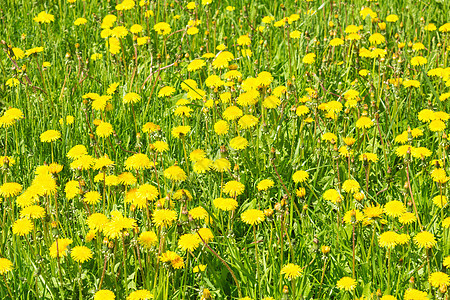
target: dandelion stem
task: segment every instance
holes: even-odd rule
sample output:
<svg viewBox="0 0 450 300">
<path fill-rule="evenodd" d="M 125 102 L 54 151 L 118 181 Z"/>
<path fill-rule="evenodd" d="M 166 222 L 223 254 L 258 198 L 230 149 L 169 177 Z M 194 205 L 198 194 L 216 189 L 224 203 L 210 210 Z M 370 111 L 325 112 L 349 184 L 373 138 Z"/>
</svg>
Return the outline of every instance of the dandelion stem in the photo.
<svg viewBox="0 0 450 300">
<path fill-rule="evenodd" d="M 107 265 L 107 254 L 105 254 L 104 260 L 104 264 L 101 277 L 98 289 L 100 290 L 104 279 L 106 269 Z"/>
<path fill-rule="evenodd" d="M 12 293 L 8 284 L 6 278 L 5 274 L 2 274 L 3 276 L 4 281 L 7 288 L 9 294 L 12 300 L 13 299 L 15 298 L 12 296 Z"/>
<path fill-rule="evenodd" d="M 415 201 L 413 195 L 413 193 L 411 187 L 409 173 L 409 161 L 407 161 L 406 164 L 406 172 L 408 188 L 410 193 L 411 198 L 413 205 L 417 220 L 418 220 L 419 226 L 421 229 L 421 231 L 423 227 L 422 227 L 420 219 L 418 213 Z"/>
<path fill-rule="evenodd" d="M 241 299 L 242 297 L 242 292 L 241 292 L 239 283 L 234 273 L 230 267 L 213 249 L 208 245 L 197 231 L 197 233 L 200 238 L 204 244 L 212 253 L 215 256 L 223 263 L 228 270 L 232 276 L 232 277 L 235 282 L 236 286 L 238 290 L 238 294 Z"/>
</svg>

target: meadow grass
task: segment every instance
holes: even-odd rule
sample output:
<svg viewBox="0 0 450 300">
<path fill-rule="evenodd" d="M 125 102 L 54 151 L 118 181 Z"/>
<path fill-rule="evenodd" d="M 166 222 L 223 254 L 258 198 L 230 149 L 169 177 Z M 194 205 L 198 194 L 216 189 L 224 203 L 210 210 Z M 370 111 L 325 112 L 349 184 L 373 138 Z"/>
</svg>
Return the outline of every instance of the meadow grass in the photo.
<svg viewBox="0 0 450 300">
<path fill-rule="evenodd" d="M 184 1 L 85 1 L 79 0 L 31 1 L 3 1 L 1 9 L 0 96 L 1 100 L 0 137 L 1 182 L 0 187 L 0 298 L 5 299 L 348 299 L 448 299 L 450 258 L 447 159 L 449 144 L 447 132 L 450 73 L 449 61 L 450 1 L 249 1 L 214 0 Z"/>
</svg>

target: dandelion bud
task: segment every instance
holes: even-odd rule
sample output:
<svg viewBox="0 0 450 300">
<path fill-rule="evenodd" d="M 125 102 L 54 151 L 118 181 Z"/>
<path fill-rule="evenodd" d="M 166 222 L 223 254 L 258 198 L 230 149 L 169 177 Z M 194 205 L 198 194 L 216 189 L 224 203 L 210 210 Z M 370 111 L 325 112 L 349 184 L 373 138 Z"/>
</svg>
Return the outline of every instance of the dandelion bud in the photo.
<svg viewBox="0 0 450 300">
<path fill-rule="evenodd" d="M 415 280 L 413 276 L 409 279 L 409 283 L 414 284 Z"/>
<path fill-rule="evenodd" d="M 201 300 L 208 300 L 212 299 L 211 294 L 209 290 L 210 289 L 204 289 L 202 295 Z"/>
<path fill-rule="evenodd" d="M 65 55 L 65 58 L 70 58 L 71 55 L 68 51 Z"/>
<path fill-rule="evenodd" d="M 376 297 L 381 297 L 383 295 L 380 289 L 377 289 L 376 295 L 378 296 Z"/>
<path fill-rule="evenodd" d="M 354 199 L 358 201 L 362 201 L 365 197 L 364 193 L 363 192 L 359 192 L 357 193 L 356 193 L 353 195 Z"/>
<path fill-rule="evenodd" d="M 52 228 L 56 228 L 57 227 L 57 223 L 58 222 L 55 221 L 51 222 L 51 226 Z"/>
<path fill-rule="evenodd" d="M 79 43 L 75 43 L 75 48 L 79 48 L 80 46 L 80 44 Z"/>
<path fill-rule="evenodd" d="M 278 202 L 277 202 L 274 207 L 276 209 L 274 210 L 281 211 L 281 204 Z"/>
<path fill-rule="evenodd" d="M 288 287 L 289 286 L 285 285 L 283 287 L 283 292 L 284 294 L 288 294 L 289 293 L 288 288 Z"/>
<path fill-rule="evenodd" d="M 442 284 L 439 289 L 439 292 L 443 294 L 445 294 L 447 291 L 447 286 L 443 284 Z"/>
<path fill-rule="evenodd" d="M 305 205 L 304 204 L 302 208 L 305 212 L 308 208 L 308 205 L 306 204 Z"/>
<path fill-rule="evenodd" d="M 112 241 L 108 243 L 108 247 L 109 249 L 113 249 L 114 248 L 114 244 Z"/>
<path fill-rule="evenodd" d="M 297 197 L 302 198 L 306 195 L 306 191 L 305 188 L 301 187 L 297 189 L 296 192 Z"/>
<path fill-rule="evenodd" d="M 264 210 L 264 214 L 267 218 L 268 217 L 272 215 L 273 215 L 274 210 L 269 208 L 270 209 L 266 209 Z"/>
<path fill-rule="evenodd" d="M 324 245 L 322 246 L 321 247 L 321 252 L 325 255 L 329 253 L 331 249 L 329 246 Z"/>
</svg>

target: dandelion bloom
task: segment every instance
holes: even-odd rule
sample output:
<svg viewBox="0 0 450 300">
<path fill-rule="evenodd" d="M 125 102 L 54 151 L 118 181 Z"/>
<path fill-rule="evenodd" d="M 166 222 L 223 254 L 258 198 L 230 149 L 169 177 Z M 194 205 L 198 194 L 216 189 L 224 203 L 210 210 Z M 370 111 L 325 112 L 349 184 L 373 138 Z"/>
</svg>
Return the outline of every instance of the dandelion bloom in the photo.
<svg viewBox="0 0 450 300">
<path fill-rule="evenodd" d="M 241 217 L 242 221 L 249 225 L 257 225 L 262 222 L 264 221 L 265 217 L 263 211 L 256 209 L 250 209 L 241 214 Z"/>
<path fill-rule="evenodd" d="M 109 221 L 108 217 L 101 213 L 94 213 L 88 217 L 87 222 L 89 229 L 97 231 L 101 231 L 104 228 L 105 224 L 109 222 Z"/>
<path fill-rule="evenodd" d="M 416 289 L 408 288 L 405 293 L 404 295 L 404 299 L 407 300 L 429 300 L 427 292 L 424 292 Z"/>
<path fill-rule="evenodd" d="M 108 290 L 98 290 L 94 295 L 94 299 L 92 300 L 115 300 L 115 296 L 113 292 Z"/>
<path fill-rule="evenodd" d="M 214 130 L 217 135 L 225 135 L 227 132 L 228 134 L 229 126 L 227 122 L 223 120 L 218 120 L 214 125 Z"/>
<path fill-rule="evenodd" d="M 448 256 L 444 258 L 443 262 L 443 266 L 448 268 L 449 266 L 450 268 L 450 256 Z"/>
<path fill-rule="evenodd" d="M 445 218 L 442 222 L 442 226 L 445 228 L 450 228 L 450 217 Z"/>
<path fill-rule="evenodd" d="M 355 279 L 346 276 L 342 278 L 338 281 L 336 286 L 341 290 L 351 291 L 355 288 L 357 283 Z"/>
<path fill-rule="evenodd" d="M 13 234 L 15 234 L 21 236 L 27 235 L 29 233 L 33 230 L 33 223 L 27 218 L 22 218 L 15 221 L 12 227 Z"/>
<path fill-rule="evenodd" d="M 74 21 L 74 25 L 76 26 L 83 25 L 87 23 L 87 19 L 83 18 L 78 18 Z"/>
<path fill-rule="evenodd" d="M 208 217 L 208 213 L 207 212 L 204 208 L 199 206 L 200 207 L 196 207 L 190 210 L 189 211 L 189 215 L 195 220 L 203 220 L 207 218 Z"/>
<path fill-rule="evenodd" d="M 174 88 L 170 86 L 166 86 L 162 88 L 161 88 L 158 93 L 158 97 L 168 97 L 172 95 L 176 92 L 175 88 Z"/>
<path fill-rule="evenodd" d="M 13 269 L 13 265 L 11 261 L 8 259 L 4 258 L 0 258 L 0 274 L 3 275 L 12 270 Z"/>
<path fill-rule="evenodd" d="M 151 122 L 146 122 L 142 127 L 142 131 L 145 133 L 150 133 L 155 132 L 161 130 L 160 126 Z"/>
<path fill-rule="evenodd" d="M 309 53 L 307 54 L 303 57 L 302 62 L 306 64 L 313 64 L 315 62 L 316 54 L 312 53 Z"/>
<path fill-rule="evenodd" d="M 306 181 L 309 177 L 309 175 L 306 171 L 302 170 L 298 171 L 296 171 L 292 176 L 293 181 L 296 183 L 302 183 Z"/>
<path fill-rule="evenodd" d="M 399 217 L 405 213 L 406 209 L 406 208 L 402 202 L 397 200 L 387 202 L 384 207 L 384 211 L 388 216 L 393 217 Z"/>
<path fill-rule="evenodd" d="M 130 294 L 126 299 L 127 300 L 144 300 L 153 299 L 153 294 L 151 294 L 151 292 L 145 289 L 140 289 L 142 290 L 138 290 L 131 293 Z"/>
<path fill-rule="evenodd" d="M 362 116 L 357 120 L 356 125 L 357 128 L 370 128 L 374 125 L 373 121 L 369 118 L 365 116 Z"/>
<path fill-rule="evenodd" d="M 395 232 L 391 231 L 387 231 L 387 232 L 382 233 L 378 238 L 379 245 L 383 247 L 389 248 L 393 248 L 397 244 L 399 235 Z"/>
<path fill-rule="evenodd" d="M 432 199 L 433 203 L 439 207 L 440 208 L 441 208 L 445 207 L 448 202 L 447 199 L 447 197 L 442 195 L 443 196 L 440 195 L 436 196 Z"/>
<path fill-rule="evenodd" d="M 419 247 L 424 248 L 431 248 L 435 246 L 437 242 L 434 236 L 431 232 L 425 231 L 423 231 L 419 233 L 414 237 L 415 244 L 416 243 Z"/>
<path fill-rule="evenodd" d="M 213 202 L 214 206 L 220 210 L 225 211 L 232 211 L 236 209 L 238 205 L 237 201 L 235 199 L 231 198 L 216 198 Z"/>
<path fill-rule="evenodd" d="M 166 262 L 171 264 L 174 269 L 179 269 L 184 267 L 184 262 L 182 258 L 176 253 L 172 251 L 167 251 L 161 255 L 160 258 L 162 262 Z"/>
<path fill-rule="evenodd" d="M 239 107 L 235 106 L 228 106 L 223 113 L 223 118 L 224 118 L 229 121 L 234 120 L 242 116 L 243 114 L 242 110 Z"/>
<path fill-rule="evenodd" d="M 73 248 L 71 252 L 71 256 L 73 260 L 79 263 L 83 263 L 90 260 L 93 256 L 93 255 L 92 251 L 88 248 L 84 246 L 77 246 Z"/>
<path fill-rule="evenodd" d="M 193 167 L 194 172 L 201 174 L 206 172 L 210 170 L 212 166 L 213 161 L 207 158 L 204 158 L 196 162 L 195 163 Z"/>
<path fill-rule="evenodd" d="M 49 250 L 50 252 L 50 256 L 54 258 L 60 257 L 66 255 L 66 251 L 68 246 L 73 243 L 73 240 L 65 238 L 61 238 L 63 239 L 58 239 L 54 242 L 52 244 Z"/>
<path fill-rule="evenodd" d="M 184 138 L 191 129 L 191 127 L 189 126 L 180 126 L 173 128 L 171 134 L 172 132 L 172 136 L 176 138 Z"/>
<path fill-rule="evenodd" d="M 334 203 L 341 202 L 342 199 L 341 196 L 337 190 L 333 189 L 329 189 L 324 192 L 323 197 L 326 200 L 330 201 Z"/>
<path fill-rule="evenodd" d="M 245 115 L 241 117 L 238 122 L 239 126 L 243 129 L 246 129 L 251 128 L 257 125 L 258 123 L 258 118 L 252 115 Z"/>
<path fill-rule="evenodd" d="M 159 22 L 153 26 L 153 29 L 160 35 L 166 35 L 170 33 L 171 32 L 171 28 L 169 24 L 164 22 Z"/>
<path fill-rule="evenodd" d="M 360 190 L 360 186 L 358 182 L 354 180 L 350 179 L 349 179 L 345 181 L 344 182 L 342 186 L 343 190 L 347 192 L 348 193 L 354 193 L 359 191 Z"/>
<path fill-rule="evenodd" d="M 432 120 L 428 125 L 430 130 L 434 132 L 439 132 L 445 130 L 446 126 L 446 124 L 441 120 L 435 119 L 437 120 Z"/>
<path fill-rule="evenodd" d="M 328 133 L 324 133 L 321 137 L 321 139 L 329 142 L 337 142 L 337 136 L 334 134 L 330 132 L 326 132 Z"/>
<path fill-rule="evenodd" d="M 428 280 L 431 285 L 436 288 L 445 288 L 450 285 L 450 277 L 446 273 L 440 272 L 434 272 L 429 276 Z"/>
<path fill-rule="evenodd" d="M 289 263 L 282 268 L 280 274 L 282 275 L 284 274 L 286 279 L 293 280 L 291 279 L 295 279 L 298 277 L 302 274 L 302 268 L 299 266 L 295 264 L 291 263 Z"/>
<path fill-rule="evenodd" d="M 175 211 L 166 209 L 162 209 L 158 210 L 153 211 L 153 223 L 154 223 L 159 227 L 165 226 L 168 227 L 177 219 L 177 215 Z"/>
<path fill-rule="evenodd" d="M 104 138 L 105 137 L 109 137 L 113 132 L 113 128 L 111 124 L 107 122 L 101 121 L 97 127 L 96 132 L 96 134 L 100 137 Z"/>
<path fill-rule="evenodd" d="M 215 171 L 220 172 L 229 171 L 231 168 L 231 163 L 225 158 L 219 158 L 213 162 L 212 167 Z"/>
<path fill-rule="evenodd" d="M 131 92 L 126 94 L 125 94 L 123 98 L 123 103 L 125 104 L 132 103 L 136 103 L 140 101 L 141 99 L 140 95 L 136 94 L 138 93 Z"/>
<path fill-rule="evenodd" d="M 416 80 L 404 80 L 402 83 L 403 86 L 407 88 L 408 87 L 416 87 L 416 88 L 420 86 L 420 82 Z"/>
<path fill-rule="evenodd" d="M 333 38 L 329 43 L 330 46 L 337 46 L 342 45 L 344 44 L 344 40 L 340 38 Z"/>
<path fill-rule="evenodd" d="M 54 21 L 55 20 L 54 15 L 48 13 L 44 11 L 41 11 L 37 16 L 33 18 L 34 21 L 38 23 L 46 23 L 48 24 Z"/>
<path fill-rule="evenodd" d="M 23 218 L 25 217 L 33 219 L 37 219 L 45 217 L 46 213 L 44 208 L 37 205 L 32 205 L 24 208 L 20 211 L 20 217 Z"/>
<path fill-rule="evenodd" d="M 227 194 L 232 197 L 235 197 L 240 195 L 244 192 L 245 188 L 245 185 L 235 180 L 233 180 L 226 183 L 223 188 L 223 191 Z"/>
<path fill-rule="evenodd" d="M 128 170 L 140 170 L 152 168 L 153 164 L 150 160 L 146 154 L 141 153 L 137 153 L 127 158 L 125 162 L 125 168 Z"/>
<path fill-rule="evenodd" d="M 165 177 L 171 180 L 178 181 L 182 181 L 186 180 L 187 176 L 184 170 L 178 166 L 174 165 L 176 166 L 171 166 L 164 170 L 164 177 Z"/>
<path fill-rule="evenodd" d="M 343 221 L 347 224 L 354 224 L 363 220 L 364 219 L 364 215 L 361 211 L 354 209 L 346 212 L 343 218 Z"/>
<path fill-rule="evenodd" d="M 41 142 L 51 142 L 55 141 L 61 137 L 61 133 L 59 131 L 55 130 L 48 130 L 46 131 L 40 135 L 40 138 Z"/>
<path fill-rule="evenodd" d="M 76 159 L 84 155 L 87 155 L 88 153 L 86 147 L 83 145 L 77 145 L 73 147 L 68 151 L 66 156 L 71 159 Z"/>
<path fill-rule="evenodd" d="M 399 222 L 403 224 L 408 224 L 412 223 L 416 221 L 416 217 L 414 213 L 408 212 L 406 212 L 399 217 L 398 218 Z"/>
<path fill-rule="evenodd" d="M 257 185 L 257 188 L 259 191 L 263 191 L 267 190 L 272 187 L 273 187 L 274 183 L 273 180 L 269 179 L 263 179 L 265 180 L 261 180 Z"/>
<path fill-rule="evenodd" d="M 234 138 L 230 140 L 230 147 L 233 149 L 238 150 L 242 150 L 248 147 L 248 141 L 244 137 L 238 136 Z"/>
<path fill-rule="evenodd" d="M 372 34 L 369 38 L 369 42 L 373 44 L 380 44 L 385 42 L 385 37 L 379 33 L 376 33 Z"/>
<path fill-rule="evenodd" d="M 135 228 L 137 225 L 135 220 L 131 218 L 124 217 L 121 212 L 117 211 L 112 211 L 111 214 L 111 220 L 107 223 L 104 225 L 103 232 L 107 238 L 111 239 L 115 239 L 119 237 L 121 237 L 125 230 Z"/>
<path fill-rule="evenodd" d="M 95 164 L 93 168 L 96 170 L 103 169 L 111 166 L 115 164 L 114 163 L 111 159 L 110 160 L 107 154 L 103 155 L 105 156 L 100 157 L 97 159 L 95 159 Z"/>
<path fill-rule="evenodd" d="M 197 233 L 201 238 L 206 243 L 214 238 L 214 236 L 212 232 L 209 228 L 203 228 L 205 227 L 198 229 Z"/>
<path fill-rule="evenodd" d="M 83 200 L 85 203 L 93 205 L 97 204 L 101 200 L 101 196 L 99 192 L 95 191 L 90 191 L 85 194 Z"/>
<path fill-rule="evenodd" d="M 6 198 L 18 195 L 22 190 L 22 185 L 18 183 L 12 182 L 7 182 L 0 186 L 0 195 Z"/>
<path fill-rule="evenodd" d="M 141 245 L 148 249 L 150 249 L 152 246 L 157 244 L 158 240 L 157 236 L 154 232 L 150 231 L 143 231 L 139 236 L 138 240 Z"/>
<path fill-rule="evenodd" d="M 193 251 L 199 246 L 201 241 L 197 234 L 192 234 L 188 233 L 188 234 L 181 235 L 178 241 L 178 247 L 184 251 Z"/>
<path fill-rule="evenodd" d="M 380 217 L 383 213 L 383 209 L 380 205 L 376 205 L 374 206 L 370 205 L 363 209 L 364 214 L 367 218 L 372 219 Z"/>
</svg>

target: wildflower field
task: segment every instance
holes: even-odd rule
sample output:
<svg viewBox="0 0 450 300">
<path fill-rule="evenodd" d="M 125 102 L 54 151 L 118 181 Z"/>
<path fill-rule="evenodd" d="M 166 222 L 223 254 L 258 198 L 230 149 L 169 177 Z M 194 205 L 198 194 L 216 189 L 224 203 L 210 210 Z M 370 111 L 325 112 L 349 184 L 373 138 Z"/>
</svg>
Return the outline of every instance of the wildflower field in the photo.
<svg viewBox="0 0 450 300">
<path fill-rule="evenodd" d="M 449 149 L 450 89 L 450 0 L 387 0 L 383 1 L 303 0 L 106 0 L 54 0 L 50 1 L 2 0 L 0 7 L 0 226 L 0 299 L 92 299 L 96 300 L 199 299 L 285 300 L 290 299 L 449 299 L 450 279 Z"/>
</svg>

